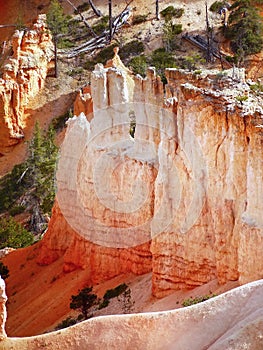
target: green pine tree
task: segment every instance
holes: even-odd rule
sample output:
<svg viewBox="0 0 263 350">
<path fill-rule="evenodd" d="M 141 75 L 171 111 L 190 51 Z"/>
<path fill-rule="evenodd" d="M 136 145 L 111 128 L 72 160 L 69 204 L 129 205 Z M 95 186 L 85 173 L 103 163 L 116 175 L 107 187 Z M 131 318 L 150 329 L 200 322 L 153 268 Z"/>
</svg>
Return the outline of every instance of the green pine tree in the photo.
<svg viewBox="0 0 263 350">
<path fill-rule="evenodd" d="M 88 313 L 90 308 L 97 303 L 98 300 L 96 294 L 92 294 L 92 287 L 86 287 L 79 291 L 80 292 L 76 295 L 72 295 L 71 298 L 70 308 L 76 310 L 80 310 L 84 317 L 84 319 L 88 319 Z"/>
<path fill-rule="evenodd" d="M 23 228 L 23 226 L 15 221 L 12 217 L 8 218 L 1 218 L 0 221 L 0 249 L 2 249 L 6 247 L 11 247 L 16 249 L 19 248 L 25 247 L 30 245 L 33 243 L 34 237 L 32 233 Z"/>
<path fill-rule="evenodd" d="M 239 64 L 243 62 L 244 58 L 248 55 L 257 53 L 261 51 L 263 47 L 263 30 L 262 19 L 257 8 L 255 6 L 254 2 L 250 0 L 237 0 L 231 7 L 231 13 L 229 17 L 228 26 L 226 30 L 226 37 L 231 40 L 231 45 L 233 50 L 237 55 L 239 62 Z"/>
<path fill-rule="evenodd" d="M 59 40 L 64 33 L 65 35 L 68 31 L 69 17 L 64 14 L 63 9 L 58 0 L 52 0 L 47 14 L 47 23 L 48 27 L 52 34 L 53 38 L 55 53 L 55 76 L 57 79 L 58 75 L 58 65 L 57 48 Z"/>
</svg>

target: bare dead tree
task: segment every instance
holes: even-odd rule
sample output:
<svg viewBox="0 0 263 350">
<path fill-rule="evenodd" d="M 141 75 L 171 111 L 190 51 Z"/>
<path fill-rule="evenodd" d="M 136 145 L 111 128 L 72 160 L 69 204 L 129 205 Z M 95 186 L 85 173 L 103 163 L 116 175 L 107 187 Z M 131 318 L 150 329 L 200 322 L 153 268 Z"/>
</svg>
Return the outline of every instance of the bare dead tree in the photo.
<svg viewBox="0 0 263 350">
<path fill-rule="evenodd" d="M 109 42 L 111 42 L 112 38 L 112 0 L 108 0 L 109 14 Z"/>
<path fill-rule="evenodd" d="M 98 9 L 97 8 L 94 4 L 92 0 L 88 0 L 89 3 L 94 13 L 99 17 L 103 16 L 102 15 L 101 11 Z"/>
<path fill-rule="evenodd" d="M 156 19 L 159 20 L 160 20 L 159 7 L 159 0 L 156 0 Z"/>
<path fill-rule="evenodd" d="M 80 16 L 83 22 L 88 29 L 91 34 L 95 37 L 97 37 L 97 35 L 96 34 L 88 23 L 84 16 L 82 14 L 74 4 L 69 0 L 64 0 L 68 2 L 66 3 L 69 3 L 72 7 Z"/>
<path fill-rule="evenodd" d="M 123 14 L 125 13 L 129 6 L 134 0 L 128 0 L 128 1 L 126 0 L 126 5 L 122 12 L 117 16 L 117 21 L 113 21 L 115 22 L 113 26 L 113 30 L 112 37 L 113 37 L 115 33 L 119 26 L 119 23 L 122 19 Z"/>
</svg>

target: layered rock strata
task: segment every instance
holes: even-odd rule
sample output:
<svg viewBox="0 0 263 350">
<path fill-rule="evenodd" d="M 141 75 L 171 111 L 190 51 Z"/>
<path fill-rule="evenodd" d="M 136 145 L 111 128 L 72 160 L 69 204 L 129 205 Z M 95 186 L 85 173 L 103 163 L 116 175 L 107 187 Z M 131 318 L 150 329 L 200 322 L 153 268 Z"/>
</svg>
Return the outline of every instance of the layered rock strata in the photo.
<svg viewBox="0 0 263 350">
<path fill-rule="evenodd" d="M 224 72 L 206 72 L 195 74 L 175 69 L 167 69 L 167 84 L 165 93 L 159 77 L 150 68 L 146 80 L 138 76 L 133 80 L 129 71 L 123 69 L 116 52 L 113 61 L 105 68 L 101 65 L 96 66 L 91 83 L 93 110 L 87 119 L 83 114 L 70 122 L 61 154 L 57 177 L 58 181 L 58 206 L 54 210 L 48 232 L 42 243 L 42 252 L 39 263 L 48 263 L 57 257 L 57 252 L 64 253 L 65 266 L 91 266 L 95 254 L 96 263 L 92 271 L 95 280 L 112 276 L 120 271 L 146 272 L 153 269 L 153 294 L 160 297 L 175 289 L 192 288 L 217 278 L 221 284 L 231 280 L 238 280 L 243 283 L 261 278 L 263 269 L 262 253 L 263 249 L 262 195 L 262 97 L 251 93 L 242 70 L 231 70 Z M 80 234 L 71 236 L 70 230 L 64 230 L 64 234 L 57 228 L 64 218 L 75 233 Z M 130 129 L 136 120 L 134 139 L 130 135 Z M 90 111 L 91 101 L 89 96 L 86 110 Z M 124 261 L 134 261 L 132 267 Z M 110 268 L 105 261 L 112 263 Z"/>
<path fill-rule="evenodd" d="M 36 22 L 31 30 L 26 29 L 21 31 L 17 30 L 14 35 L 12 41 L 12 56 L 4 63 L 3 70 L 3 75 L 0 81 L 0 146 L 1 148 L 16 144 L 24 137 L 23 129 L 26 127 L 26 116 L 25 111 L 28 104 L 39 92 L 43 87 L 48 71 L 50 68 L 50 63 L 53 58 L 53 44 L 49 33 L 46 28 L 46 15 L 39 15 Z"/>
</svg>

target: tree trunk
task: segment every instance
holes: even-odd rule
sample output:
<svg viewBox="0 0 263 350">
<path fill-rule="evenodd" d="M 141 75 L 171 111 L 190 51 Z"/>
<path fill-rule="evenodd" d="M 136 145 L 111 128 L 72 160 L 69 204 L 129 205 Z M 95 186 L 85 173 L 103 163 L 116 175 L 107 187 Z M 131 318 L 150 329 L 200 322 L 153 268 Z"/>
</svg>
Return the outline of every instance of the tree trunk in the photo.
<svg viewBox="0 0 263 350">
<path fill-rule="evenodd" d="M 80 16 L 85 25 L 93 36 L 96 37 L 98 36 L 96 34 L 90 26 L 85 18 L 75 5 L 69 0 L 66 0 L 73 8 Z"/>
<path fill-rule="evenodd" d="M 109 42 L 111 42 L 112 38 L 112 0 L 108 0 L 109 12 Z"/>
<path fill-rule="evenodd" d="M 159 7 L 159 0 L 156 0 L 156 19 L 159 20 L 160 20 Z"/>
<path fill-rule="evenodd" d="M 89 3 L 94 13 L 99 17 L 103 16 L 102 15 L 101 11 L 98 9 L 97 9 L 92 0 L 89 0 Z"/>
<path fill-rule="evenodd" d="M 58 64 L 57 49 L 57 38 L 54 38 L 54 48 L 55 64 L 55 78 L 58 78 Z"/>
</svg>

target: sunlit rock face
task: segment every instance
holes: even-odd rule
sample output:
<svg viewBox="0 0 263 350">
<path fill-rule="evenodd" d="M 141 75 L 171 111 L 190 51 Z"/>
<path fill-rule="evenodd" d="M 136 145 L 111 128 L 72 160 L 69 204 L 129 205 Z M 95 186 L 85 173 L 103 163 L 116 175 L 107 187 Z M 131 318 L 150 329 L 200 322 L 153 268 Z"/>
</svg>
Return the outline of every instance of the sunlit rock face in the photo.
<svg viewBox="0 0 263 350">
<path fill-rule="evenodd" d="M 191 288 L 217 278 L 221 284 L 231 280 L 239 280 L 242 284 L 262 277 L 263 260 L 258 258 L 263 252 L 262 179 L 262 107 L 258 98 L 251 94 L 245 79 L 244 70 L 230 70 L 223 74 L 211 71 L 195 74 L 175 69 L 167 69 L 167 83 L 165 92 L 159 77 L 150 68 L 146 78 L 135 77 L 123 66 L 116 51 L 115 56 L 105 67 L 97 65 L 92 75 L 90 89 L 81 92 L 75 109 L 80 115 L 72 119 L 69 123 L 58 166 L 57 179 L 58 190 L 56 203 L 47 233 L 43 240 L 39 263 L 49 263 L 64 254 L 64 269 L 69 271 L 77 267 L 90 268 L 92 279 L 97 281 L 109 278 L 121 272 L 141 273 L 152 270 L 153 274 L 152 286 L 153 294 L 160 297 L 176 289 Z M 136 122 L 134 138 L 129 133 Z"/>
<path fill-rule="evenodd" d="M 68 350 L 80 350 L 84 349 L 93 350 L 101 349 L 102 344 L 106 350 L 116 349 L 163 350 L 185 349 L 198 350 L 246 349 L 261 350 L 263 346 L 263 339 L 262 335 L 263 323 L 262 300 L 263 284 L 261 280 L 240 287 L 204 302 L 185 308 L 175 310 L 151 313 L 143 313 L 128 315 L 115 315 L 93 318 L 68 328 L 38 336 L 23 338 L 8 338 L 0 343 L 3 350 L 34 350 L 43 347 L 48 350 L 52 350 L 59 347 Z"/>
<path fill-rule="evenodd" d="M 6 309 L 6 305 L 7 298 L 5 290 L 5 284 L 4 280 L 3 280 L 0 275 L 0 341 L 6 338 L 7 336 L 5 330 L 5 324 L 7 316 Z"/>
<path fill-rule="evenodd" d="M 6 47 L 6 51 L 10 50 L 9 54 L 13 54 L 4 62 L 3 75 L 0 81 L 0 148 L 8 147 L 17 143 L 25 136 L 23 131 L 27 124 L 27 116 L 25 112 L 28 104 L 39 92 L 43 88 L 53 55 L 53 44 L 49 33 L 46 28 L 46 15 L 39 15 L 37 20 L 31 30 L 16 31 L 13 37 L 11 48 Z"/>
</svg>

